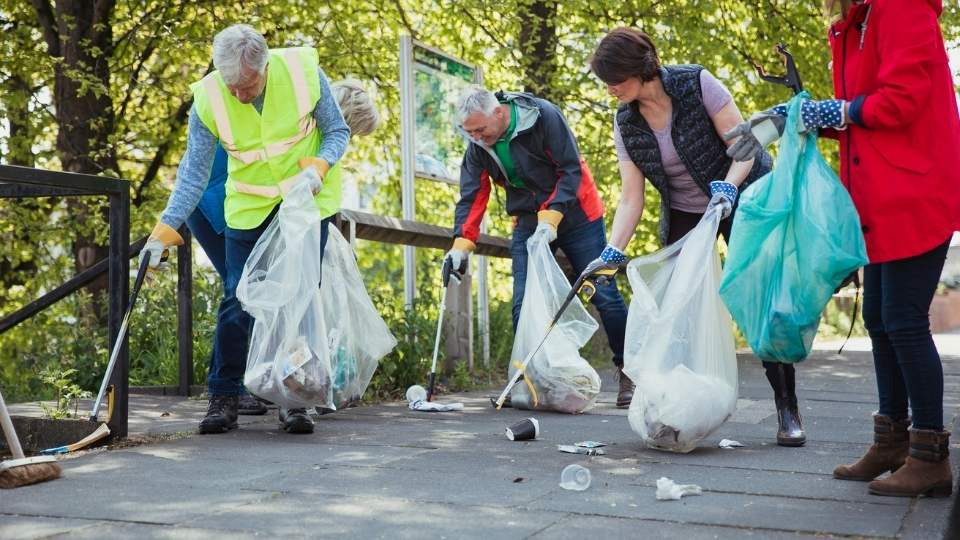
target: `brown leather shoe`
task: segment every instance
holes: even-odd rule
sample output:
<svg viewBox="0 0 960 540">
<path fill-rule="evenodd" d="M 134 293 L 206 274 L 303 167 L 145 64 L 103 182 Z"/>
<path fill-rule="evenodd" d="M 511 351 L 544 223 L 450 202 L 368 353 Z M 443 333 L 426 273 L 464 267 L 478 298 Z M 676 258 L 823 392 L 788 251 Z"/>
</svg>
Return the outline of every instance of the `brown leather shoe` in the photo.
<svg viewBox="0 0 960 540">
<path fill-rule="evenodd" d="M 616 375 L 619 382 L 619 388 L 616 403 L 616 408 L 628 408 L 633 398 L 635 386 L 631 379 L 623 373 L 621 369 L 617 369 Z"/>
<path fill-rule="evenodd" d="M 908 427 L 909 429 L 910 419 L 896 421 L 886 415 L 874 414 L 874 443 L 858 461 L 852 464 L 836 466 L 833 473 L 835 478 L 843 480 L 862 481 L 870 481 L 886 472 L 894 472 L 903 465 L 908 453 L 909 445 Z"/>
<path fill-rule="evenodd" d="M 922 496 L 937 497 L 949 497 L 952 493 L 953 478 L 949 458 L 949 432 L 943 431 L 925 430 L 909 428 L 909 453 L 903 466 L 887 478 L 872 481 L 869 485 L 870 494 L 885 496 L 912 497 Z"/>
</svg>

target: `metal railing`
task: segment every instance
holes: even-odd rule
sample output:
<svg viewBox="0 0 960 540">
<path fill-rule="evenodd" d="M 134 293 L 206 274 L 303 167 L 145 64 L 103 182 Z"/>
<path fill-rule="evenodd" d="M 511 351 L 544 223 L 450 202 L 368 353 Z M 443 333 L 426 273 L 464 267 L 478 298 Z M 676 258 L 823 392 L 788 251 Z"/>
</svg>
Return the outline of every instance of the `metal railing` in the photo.
<svg viewBox="0 0 960 540">
<path fill-rule="evenodd" d="M 94 281 L 107 272 L 108 313 L 107 317 L 108 339 L 111 349 L 116 341 L 124 311 L 129 300 L 129 259 L 140 251 L 147 238 L 142 238 L 130 245 L 130 185 L 127 181 L 84 174 L 52 171 L 18 166 L 0 165 L 0 198 L 7 199 L 21 198 L 108 196 L 109 202 L 108 219 L 109 223 L 108 256 L 92 265 L 64 283 L 14 312 L 0 317 L 0 335 Z M 178 322 L 180 374 L 179 394 L 187 395 L 193 374 L 192 353 L 192 294 L 190 236 L 185 226 L 181 231 L 186 241 L 178 250 Z M 114 388 L 114 408 L 108 424 L 113 436 L 124 437 L 128 434 L 129 361 L 128 339 L 126 335 L 120 344 L 117 364 L 110 381 Z"/>
</svg>

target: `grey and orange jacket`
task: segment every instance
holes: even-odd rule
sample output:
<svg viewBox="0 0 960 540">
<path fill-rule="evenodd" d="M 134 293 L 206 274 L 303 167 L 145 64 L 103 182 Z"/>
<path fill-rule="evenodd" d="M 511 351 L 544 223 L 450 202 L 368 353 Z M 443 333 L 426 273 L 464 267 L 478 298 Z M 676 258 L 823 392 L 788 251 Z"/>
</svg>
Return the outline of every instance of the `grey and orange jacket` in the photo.
<svg viewBox="0 0 960 540">
<path fill-rule="evenodd" d="M 536 215 L 539 210 L 556 210 L 565 215 L 559 226 L 559 233 L 603 217 L 604 208 L 589 168 L 580 155 L 574 136 L 560 110 L 550 102 L 527 93 L 497 92 L 497 97 L 501 103 L 513 103 L 517 105 L 518 121 L 509 145 L 517 176 L 523 179 L 524 187 L 515 187 L 508 182 L 504 167 L 492 148 L 474 140 L 461 130 L 468 143 L 460 173 L 460 199 L 456 205 L 454 236 L 476 242 L 494 183 L 506 190 L 506 213 L 517 218 Z"/>
</svg>

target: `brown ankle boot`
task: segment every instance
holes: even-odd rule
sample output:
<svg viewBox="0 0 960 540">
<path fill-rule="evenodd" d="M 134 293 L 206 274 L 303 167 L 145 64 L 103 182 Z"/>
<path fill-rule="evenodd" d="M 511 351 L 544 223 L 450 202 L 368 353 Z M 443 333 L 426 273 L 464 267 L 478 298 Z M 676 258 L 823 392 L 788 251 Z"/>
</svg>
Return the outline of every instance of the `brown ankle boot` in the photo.
<svg viewBox="0 0 960 540">
<path fill-rule="evenodd" d="M 616 401 L 616 408 L 628 408 L 631 402 L 634 394 L 635 385 L 627 375 L 623 373 L 621 369 L 617 369 L 617 377 L 619 381 L 619 389 Z"/>
<path fill-rule="evenodd" d="M 836 466 L 833 473 L 835 478 L 843 480 L 862 481 L 870 481 L 886 472 L 894 472 L 902 466 L 908 454 L 909 444 L 908 428 L 910 423 L 909 419 L 896 421 L 886 415 L 874 414 L 874 443 L 868 450 L 863 457 L 853 464 Z"/>
<path fill-rule="evenodd" d="M 918 496 L 949 497 L 952 493 L 952 472 L 949 460 L 949 432 L 943 431 L 925 430 L 909 428 L 909 453 L 904 465 L 887 478 L 873 481 L 868 485 L 871 494 L 885 496 L 914 497 Z"/>
</svg>

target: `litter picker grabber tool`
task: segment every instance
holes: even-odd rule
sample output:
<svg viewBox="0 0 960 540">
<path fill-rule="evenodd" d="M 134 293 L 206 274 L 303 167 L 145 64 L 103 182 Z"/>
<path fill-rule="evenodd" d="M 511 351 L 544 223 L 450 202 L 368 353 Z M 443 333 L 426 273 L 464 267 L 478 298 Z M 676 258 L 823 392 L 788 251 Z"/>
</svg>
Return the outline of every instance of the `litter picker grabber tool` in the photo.
<svg viewBox="0 0 960 540">
<path fill-rule="evenodd" d="M 441 301 L 438 319 L 437 329 L 428 384 L 427 397 L 426 401 L 431 401 L 434 394 L 438 353 L 441 335 L 448 286 L 451 278 L 455 279 L 459 284 L 462 277 L 466 272 L 466 259 L 462 262 L 460 268 L 453 269 L 451 259 L 445 258 L 442 268 L 442 275 L 443 291 L 441 294 Z"/>
<path fill-rule="evenodd" d="M 786 70 L 786 74 L 782 76 L 777 76 L 769 75 L 760 64 L 754 63 L 754 66 L 761 79 L 767 82 L 786 86 L 792 90 L 795 95 L 803 91 L 803 86 L 792 55 L 788 52 L 785 44 L 779 43 L 776 47 L 777 53 L 782 57 Z"/>
<path fill-rule="evenodd" d="M 150 257 L 142 257 L 132 291 L 130 297 L 128 306 L 119 329 L 99 391 L 91 412 L 90 420 L 94 422 L 98 422 L 98 412 L 105 394 L 119 354 L 120 349 L 128 328 L 129 319 L 138 295 L 146 276 L 149 264 Z"/>
<path fill-rule="evenodd" d="M 539 351 L 561 318 L 566 309 L 577 295 L 582 291 L 585 296 L 585 301 L 589 301 L 596 292 L 597 286 L 605 285 L 614 279 L 617 269 L 603 269 L 590 276 L 582 276 L 575 282 L 552 320 L 548 326 L 542 338 L 535 348 L 531 350 L 517 367 L 516 371 L 496 401 L 496 409 L 500 410 L 510 392 L 524 374 L 526 368 L 531 360 Z"/>
</svg>

